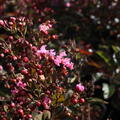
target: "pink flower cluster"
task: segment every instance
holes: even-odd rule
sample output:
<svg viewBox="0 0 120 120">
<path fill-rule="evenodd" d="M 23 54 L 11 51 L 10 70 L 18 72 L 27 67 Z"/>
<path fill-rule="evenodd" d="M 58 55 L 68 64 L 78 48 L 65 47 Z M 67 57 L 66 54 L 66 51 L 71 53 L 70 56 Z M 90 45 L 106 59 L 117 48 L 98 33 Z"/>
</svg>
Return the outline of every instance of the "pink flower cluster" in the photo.
<svg viewBox="0 0 120 120">
<path fill-rule="evenodd" d="M 50 23 L 46 25 L 44 22 L 43 24 L 39 25 L 39 30 L 47 35 L 49 32 L 48 32 L 51 27 L 52 29 L 52 24 L 50 24 Z"/>
<path fill-rule="evenodd" d="M 42 105 L 43 105 L 45 109 L 49 109 L 50 108 L 51 100 L 50 98 L 45 97 L 43 100 Z"/>
<path fill-rule="evenodd" d="M 24 83 L 21 81 L 20 80 L 17 84 L 17 86 L 23 89 L 26 87 L 26 83 Z"/>
<path fill-rule="evenodd" d="M 45 55 L 43 56 L 48 56 L 53 60 L 54 64 L 58 66 L 63 65 L 63 67 L 66 67 L 70 69 L 71 70 L 72 70 L 74 65 L 73 62 L 71 62 L 70 58 L 65 57 L 67 56 L 67 55 L 65 51 L 60 52 L 59 55 L 56 55 L 56 51 L 55 53 L 54 49 L 47 50 L 46 47 L 48 46 L 44 45 L 42 46 L 41 46 L 40 50 L 37 51 L 37 57 L 38 55 L 41 59 L 41 56 Z"/>
</svg>

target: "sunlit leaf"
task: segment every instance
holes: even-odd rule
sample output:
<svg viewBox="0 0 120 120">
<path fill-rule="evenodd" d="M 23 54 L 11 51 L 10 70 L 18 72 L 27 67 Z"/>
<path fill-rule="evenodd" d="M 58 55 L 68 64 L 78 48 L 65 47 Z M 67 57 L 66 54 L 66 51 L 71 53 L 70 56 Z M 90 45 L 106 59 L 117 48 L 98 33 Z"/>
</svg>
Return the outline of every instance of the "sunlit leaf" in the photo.
<svg viewBox="0 0 120 120">
<path fill-rule="evenodd" d="M 58 98 L 57 102 L 63 102 L 65 99 L 63 95 L 62 95 Z"/>
<path fill-rule="evenodd" d="M 118 46 L 112 45 L 112 48 L 116 54 L 117 53 L 120 51 L 120 48 Z"/>
<path fill-rule="evenodd" d="M 47 110 L 43 111 L 43 113 L 42 120 L 46 120 L 51 118 L 51 112 Z"/>
<path fill-rule="evenodd" d="M 108 65 L 111 65 L 110 60 L 106 54 L 102 51 L 97 51 L 96 54 L 100 56 Z"/>
<path fill-rule="evenodd" d="M 40 114 L 35 115 L 34 120 L 44 120 L 42 118 L 43 114 L 42 113 Z"/>
<path fill-rule="evenodd" d="M 52 104 L 55 104 L 57 102 L 58 103 L 59 101 L 59 103 L 64 101 L 65 99 L 64 95 L 58 93 L 56 94 L 55 94 L 52 96 L 53 100 Z"/>
<path fill-rule="evenodd" d="M 76 59 L 80 59 L 81 57 L 80 53 L 77 53 L 76 55 Z"/>
<path fill-rule="evenodd" d="M 72 83 L 76 80 L 77 76 L 73 76 L 75 77 L 69 79 L 68 82 L 71 83 Z"/>
<path fill-rule="evenodd" d="M 96 98 L 89 98 L 87 101 L 91 103 L 97 102 L 100 103 L 107 104 L 109 103 L 103 100 L 104 99 Z"/>
<path fill-rule="evenodd" d="M 8 110 L 8 106 L 6 105 L 3 106 L 5 112 L 9 111 Z"/>
<path fill-rule="evenodd" d="M 37 72 L 36 71 L 33 67 L 31 70 L 31 74 L 33 75 Z"/>
</svg>

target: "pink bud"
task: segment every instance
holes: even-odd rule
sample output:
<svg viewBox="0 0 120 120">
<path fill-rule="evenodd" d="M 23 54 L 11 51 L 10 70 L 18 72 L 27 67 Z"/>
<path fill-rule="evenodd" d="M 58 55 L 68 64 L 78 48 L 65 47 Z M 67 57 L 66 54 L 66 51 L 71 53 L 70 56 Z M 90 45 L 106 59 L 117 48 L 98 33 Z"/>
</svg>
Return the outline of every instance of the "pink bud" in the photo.
<svg viewBox="0 0 120 120">
<path fill-rule="evenodd" d="M 51 107 L 46 103 L 42 103 L 45 109 L 49 109 Z"/>
<path fill-rule="evenodd" d="M 5 48 L 4 53 L 9 53 L 9 51 L 10 50 L 6 49 Z"/>
<path fill-rule="evenodd" d="M 24 57 L 23 60 L 26 64 L 29 60 L 28 57 Z"/>
<path fill-rule="evenodd" d="M 85 101 L 85 99 L 84 98 L 80 98 L 79 101 L 79 103 L 84 103 Z"/>
<path fill-rule="evenodd" d="M 36 101 L 36 105 L 39 107 L 41 104 L 41 102 L 40 101 Z"/>
<path fill-rule="evenodd" d="M 42 67 L 42 65 L 40 64 L 36 66 L 38 67 L 36 68 L 41 69 Z"/>
<path fill-rule="evenodd" d="M 58 35 L 52 35 L 53 40 L 54 39 L 58 39 Z"/>
<path fill-rule="evenodd" d="M 14 39 L 13 36 L 9 36 L 9 40 L 12 41 Z"/>
<path fill-rule="evenodd" d="M 66 7 L 70 7 L 71 6 L 70 2 L 67 2 L 66 5 Z"/>
<path fill-rule="evenodd" d="M 15 24 L 13 22 L 9 22 L 9 25 L 13 26 L 11 25 Z"/>
<path fill-rule="evenodd" d="M 83 85 L 79 84 L 77 84 L 76 87 L 75 87 L 78 92 L 83 92 L 85 88 L 84 87 Z"/>
<path fill-rule="evenodd" d="M 72 98 L 71 101 L 73 104 L 77 104 L 78 102 L 79 101 L 75 98 Z"/>
<path fill-rule="evenodd" d="M 20 72 L 26 75 L 28 74 L 28 70 L 26 69 L 24 69 Z"/>
<path fill-rule="evenodd" d="M 4 26 L 5 25 L 3 20 L 0 20 L 0 26 Z"/>
<path fill-rule="evenodd" d="M 13 22 L 15 22 L 16 18 L 14 17 L 10 17 L 10 20 Z"/>
<path fill-rule="evenodd" d="M 32 118 L 32 115 L 30 114 L 27 115 L 28 118 Z"/>
<path fill-rule="evenodd" d="M 0 72 L 1 70 L 2 72 L 3 68 L 0 64 Z"/>
<path fill-rule="evenodd" d="M 0 57 L 4 57 L 4 54 L 2 53 L 1 52 Z"/>
<path fill-rule="evenodd" d="M 37 51 L 37 47 L 33 46 L 32 45 L 32 49 L 35 53 Z"/>
<path fill-rule="evenodd" d="M 10 105 L 12 108 L 15 107 L 15 103 L 11 103 L 11 105 Z"/>
<path fill-rule="evenodd" d="M 19 109 L 18 111 L 21 116 L 25 115 L 24 114 L 24 113 L 23 109 Z"/>
<path fill-rule="evenodd" d="M 17 57 L 16 56 L 12 56 L 12 58 L 13 60 L 17 60 Z"/>
<path fill-rule="evenodd" d="M 9 65 L 9 68 L 11 72 L 14 71 L 15 68 L 11 65 L 10 67 Z"/>
</svg>

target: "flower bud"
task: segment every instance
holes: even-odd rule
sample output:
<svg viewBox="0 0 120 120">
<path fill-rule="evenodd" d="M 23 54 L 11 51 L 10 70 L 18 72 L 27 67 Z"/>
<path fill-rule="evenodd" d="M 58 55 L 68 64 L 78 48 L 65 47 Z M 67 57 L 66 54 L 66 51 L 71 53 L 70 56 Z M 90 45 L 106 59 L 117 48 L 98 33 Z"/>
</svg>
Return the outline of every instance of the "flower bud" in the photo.
<svg viewBox="0 0 120 120">
<path fill-rule="evenodd" d="M 0 20 L 0 26 L 4 26 L 5 25 L 3 20 Z"/>
<path fill-rule="evenodd" d="M 84 103 L 85 101 L 85 99 L 84 98 L 80 98 L 79 101 L 79 103 Z"/>
<path fill-rule="evenodd" d="M 2 72 L 3 68 L 0 64 L 0 72 L 1 70 Z"/>
<path fill-rule="evenodd" d="M 77 84 L 75 88 L 77 92 L 83 92 L 85 88 L 84 87 L 83 85 L 79 84 Z"/>
</svg>

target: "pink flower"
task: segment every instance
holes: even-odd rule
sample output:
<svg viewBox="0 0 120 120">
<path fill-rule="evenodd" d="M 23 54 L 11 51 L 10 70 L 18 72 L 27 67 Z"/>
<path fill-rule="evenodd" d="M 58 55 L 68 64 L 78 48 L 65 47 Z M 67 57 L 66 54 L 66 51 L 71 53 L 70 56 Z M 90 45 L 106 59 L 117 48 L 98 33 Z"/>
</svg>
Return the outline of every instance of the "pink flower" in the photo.
<svg viewBox="0 0 120 120">
<path fill-rule="evenodd" d="M 48 30 L 53 26 L 51 24 L 45 25 L 46 24 L 42 24 L 39 26 L 39 30 L 44 33 L 47 34 L 48 34 Z"/>
<path fill-rule="evenodd" d="M 67 67 L 71 70 L 73 70 L 74 66 L 73 68 L 74 64 L 75 63 L 69 62 L 71 63 L 67 64 Z"/>
<path fill-rule="evenodd" d="M 49 52 L 50 51 L 46 50 L 47 45 L 42 45 L 40 49 L 40 50 L 37 51 L 37 54 L 48 54 Z"/>
<path fill-rule="evenodd" d="M 21 81 L 20 80 L 17 84 L 17 86 L 22 88 L 23 90 L 26 86 L 26 83 L 24 83 Z"/>
<path fill-rule="evenodd" d="M 60 56 L 58 56 L 54 59 L 54 63 L 58 66 L 60 66 L 60 65 L 62 61 L 62 60 Z"/>
<path fill-rule="evenodd" d="M 60 52 L 59 56 L 62 57 L 68 56 L 67 55 L 65 51 L 61 51 L 63 52 Z"/>
<path fill-rule="evenodd" d="M 64 58 L 62 59 L 62 63 L 65 67 L 66 66 L 70 63 L 70 58 Z"/>
<path fill-rule="evenodd" d="M 55 65 L 60 66 L 60 64 L 63 64 L 64 67 L 68 67 L 71 71 L 72 70 L 74 65 L 70 60 L 70 58 L 63 58 L 67 56 L 66 52 L 64 51 L 60 52 L 59 55 L 56 56 L 56 51 L 55 53 L 54 49 L 46 50 L 47 45 L 46 47 L 46 45 L 42 45 L 40 49 L 40 51 L 39 49 L 36 53 L 36 55 L 41 59 L 42 56 L 40 55 L 45 55 L 46 57 L 46 54 L 48 58 L 49 56 L 53 61 Z"/>
<path fill-rule="evenodd" d="M 62 60 L 62 64 L 66 67 L 70 68 L 72 70 L 73 69 L 73 65 L 74 65 L 71 61 L 70 63 L 70 58 L 63 58 Z"/>
<path fill-rule="evenodd" d="M 14 95 L 18 93 L 19 91 L 16 89 L 12 90 L 11 91 L 13 95 Z"/>
<path fill-rule="evenodd" d="M 79 84 L 77 84 L 76 87 L 75 87 L 78 92 L 83 92 L 85 88 L 84 87 L 83 85 Z"/>
<path fill-rule="evenodd" d="M 56 57 L 54 60 L 54 62 L 57 66 L 61 66 L 60 65 L 62 62 L 63 57 L 68 55 L 66 53 L 64 50 L 63 52 L 59 52 L 61 53 L 57 56 Z"/>
<path fill-rule="evenodd" d="M 42 103 L 45 109 L 49 109 L 50 108 L 51 100 L 52 99 L 46 97 L 44 98 Z"/>
<path fill-rule="evenodd" d="M 51 57 L 56 55 L 56 51 L 55 53 L 54 49 L 50 49 L 52 50 L 49 50 L 49 54 Z"/>
</svg>

